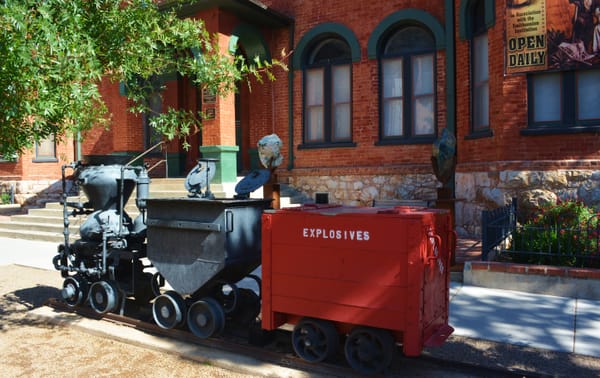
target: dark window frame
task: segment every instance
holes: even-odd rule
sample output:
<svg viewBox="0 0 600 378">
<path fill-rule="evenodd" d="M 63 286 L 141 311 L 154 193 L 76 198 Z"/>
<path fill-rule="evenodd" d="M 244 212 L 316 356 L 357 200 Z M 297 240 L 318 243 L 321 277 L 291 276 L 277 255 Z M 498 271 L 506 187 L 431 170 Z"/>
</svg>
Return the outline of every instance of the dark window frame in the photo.
<svg viewBox="0 0 600 378">
<path fill-rule="evenodd" d="M 56 141 L 56 137 L 53 135 L 49 136 L 43 140 L 38 142 L 36 141 L 34 146 L 35 152 L 35 156 L 32 162 L 36 163 L 57 162 L 58 160 L 57 156 Z M 53 147 L 52 149 L 53 151 L 52 155 L 44 155 L 40 156 L 39 153 L 40 142 L 44 141 L 48 141 L 51 137 L 52 141 Z"/>
<path fill-rule="evenodd" d="M 419 24 L 408 23 L 395 28 L 388 32 L 379 47 L 378 52 L 379 102 L 379 133 L 378 140 L 375 144 L 380 145 L 421 144 L 426 144 L 433 143 L 437 137 L 438 132 L 437 111 L 437 102 L 438 98 L 437 89 L 437 51 L 435 43 L 435 37 L 429 29 Z M 422 135 L 417 135 L 414 131 L 414 113 L 413 109 L 416 97 L 413 88 L 413 58 L 431 55 L 432 61 L 433 109 L 433 130 L 432 134 Z M 384 114 L 384 104 L 387 98 L 384 97 L 384 83 L 385 79 L 383 69 L 385 60 L 397 60 L 402 59 L 402 99 L 403 125 L 402 135 L 396 136 L 384 136 L 385 123 Z M 386 53 L 385 51 L 391 39 L 397 32 L 406 27 L 417 27 L 421 29 L 429 35 L 431 44 L 422 48 L 408 50 L 396 53 Z"/>
<path fill-rule="evenodd" d="M 489 26 L 486 23 L 486 1 L 480 0 L 473 4 L 470 10 L 471 30 L 469 37 L 469 72 L 470 78 L 469 89 L 470 99 L 469 104 L 470 108 L 469 125 L 469 134 L 464 138 L 469 139 L 473 139 L 494 136 L 491 128 L 490 105 L 490 90 L 489 55 L 489 49 L 487 58 L 488 68 L 488 74 L 486 82 L 475 82 L 475 40 L 480 37 L 488 33 Z M 484 84 L 488 87 L 488 110 L 487 125 L 476 125 L 475 112 L 476 107 L 481 104 L 477 103 L 480 99 L 475 96 L 476 91 L 476 87 L 482 88 Z M 489 43 L 489 34 L 488 36 L 488 45 Z"/>
<path fill-rule="evenodd" d="M 600 117 L 595 119 L 577 119 L 578 88 L 577 85 L 578 80 L 577 76 L 583 70 L 575 70 L 573 71 L 562 71 L 533 73 L 527 75 L 527 97 L 528 123 L 527 128 L 521 130 L 521 135 L 568 134 L 586 132 L 600 132 Z M 534 82 L 535 78 L 550 74 L 555 75 L 559 75 L 561 88 L 560 93 L 561 116 L 559 120 L 553 121 L 538 121 L 534 120 L 536 101 L 534 94 Z"/>
<path fill-rule="evenodd" d="M 303 80 L 302 84 L 303 92 L 302 119 L 302 144 L 297 147 L 301 149 L 324 148 L 339 147 L 354 147 L 357 145 L 353 141 L 353 98 L 352 94 L 353 80 L 353 72 L 351 50 L 350 45 L 341 37 L 330 35 L 324 35 L 314 40 L 306 51 L 302 66 Z M 349 139 L 334 140 L 334 112 L 335 108 L 334 95 L 333 71 L 335 67 L 345 67 L 347 66 L 349 70 L 349 102 L 350 107 L 349 130 Z M 323 70 L 323 139 L 314 141 L 308 140 L 308 93 L 307 89 L 308 85 L 308 74 L 310 70 Z M 329 59 L 319 62 L 311 62 L 318 50 L 328 43 L 333 41 L 344 43 L 348 50 L 348 56 L 343 58 Z"/>
</svg>

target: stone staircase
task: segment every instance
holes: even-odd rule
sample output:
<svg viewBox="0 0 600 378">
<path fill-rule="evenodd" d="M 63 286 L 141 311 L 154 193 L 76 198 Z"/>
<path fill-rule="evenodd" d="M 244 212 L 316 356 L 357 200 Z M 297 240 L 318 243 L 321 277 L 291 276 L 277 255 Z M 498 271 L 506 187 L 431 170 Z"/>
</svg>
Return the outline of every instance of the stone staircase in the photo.
<svg viewBox="0 0 600 378">
<path fill-rule="evenodd" d="M 63 206 L 58 202 L 47 202 L 44 208 L 30 208 L 26 214 L 18 214 L 0 218 L 0 237 L 5 237 L 59 243 L 64 242 L 63 229 Z M 161 179 L 153 179 L 150 188 L 150 198 L 187 197 L 183 178 Z M 69 216 L 69 229 L 71 240 L 79 239 L 79 227 L 85 220 L 85 216 Z M 125 210 L 133 219 L 140 213 L 135 205 L 135 190 L 125 207 Z M 87 198 L 82 192 L 79 197 L 68 197 L 67 202 L 87 202 Z M 211 190 L 217 194 L 220 188 L 211 186 Z"/>
<path fill-rule="evenodd" d="M 7 237 L 12 238 L 60 243 L 64 242 L 63 229 L 63 206 L 58 202 L 47 202 L 44 208 L 30 208 L 26 214 L 18 214 L 9 216 L 0 216 L 0 237 Z M 188 197 L 184 185 L 184 178 L 155 179 L 150 184 L 150 198 Z M 306 197 L 286 186 L 282 186 L 280 203 L 282 207 L 296 206 L 301 203 L 306 202 Z M 69 230 L 71 241 L 79 238 L 79 227 L 85 220 L 85 216 L 69 216 Z M 232 197 L 233 188 L 224 188 L 218 184 L 211 184 L 211 191 L 217 198 Z M 135 205 L 135 190 L 125 207 L 125 210 L 133 219 L 140 213 Z M 80 197 L 68 197 L 67 202 L 87 202 L 86 196 L 82 192 Z M 262 190 L 257 190 L 251 197 L 262 197 Z"/>
</svg>

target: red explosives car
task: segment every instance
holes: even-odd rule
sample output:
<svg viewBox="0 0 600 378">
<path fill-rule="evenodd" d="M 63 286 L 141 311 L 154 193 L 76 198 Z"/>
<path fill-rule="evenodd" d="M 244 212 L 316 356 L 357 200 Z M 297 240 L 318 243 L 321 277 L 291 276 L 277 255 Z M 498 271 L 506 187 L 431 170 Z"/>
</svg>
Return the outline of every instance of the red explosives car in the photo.
<svg viewBox="0 0 600 378">
<path fill-rule="evenodd" d="M 424 346 L 440 346 L 454 330 L 448 323 L 449 293 L 449 264 L 456 240 L 448 211 L 417 207 L 374 208 L 325 205 L 306 205 L 300 208 L 266 211 L 262 217 L 262 327 L 270 331 L 286 323 L 294 325 L 292 341 L 296 353 L 303 359 L 314 362 L 322 361 L 335 355 L 343 338 L 346 359 L 353 368 L 365 373 L 381 372 L 391 363 L 397 343 L 401 343 L 405 356 L 419 356 Z"/>
</svg>

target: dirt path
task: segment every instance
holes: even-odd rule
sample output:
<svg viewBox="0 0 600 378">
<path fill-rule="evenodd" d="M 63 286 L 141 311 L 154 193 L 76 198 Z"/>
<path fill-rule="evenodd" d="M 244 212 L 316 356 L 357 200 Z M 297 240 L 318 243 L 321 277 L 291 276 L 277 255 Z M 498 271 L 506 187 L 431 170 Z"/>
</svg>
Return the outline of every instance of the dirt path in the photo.
<svg viewBox="0 0 600 378">
<path fill-rule="evenodd" d="M 250 375 L 240 374 L 209 365 L 183 359 L 173 354 L 163 353 L 96 336 L 62 326 L 55 326 L 27 316 L 28 311 L 43 305 L 48 298 L 59 296 L 59 288 L 63 284 L 60 274 L 56 272 L 13 265 L 0 266 L 0 357 L 0 369 L 3 377 L 63 377 L 67 376 L 84 377 L 184 377 L 194 376 L 209 377 L 250 377 Z"/>
</svg>

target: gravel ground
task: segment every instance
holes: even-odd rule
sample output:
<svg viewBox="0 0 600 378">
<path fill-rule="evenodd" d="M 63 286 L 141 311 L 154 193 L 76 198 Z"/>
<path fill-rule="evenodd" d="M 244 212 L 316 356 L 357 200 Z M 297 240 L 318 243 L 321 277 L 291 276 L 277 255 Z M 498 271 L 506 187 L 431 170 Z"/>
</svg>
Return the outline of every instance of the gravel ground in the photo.
<svg viewBox="0 0 600 378">
<path fill-rule="evenodd" d="M 63 377 L 67 376 L 84 377 L 186 377 L 190 376 L 213 377 L 250 377 L 251 375 L 241 374 L 193 361 L 183 359 L 175 355 L 155 351 L 96 336 L 62 326 L 54 326 L 27 316 L 28 311 L 40 306 L 50 297 L 58 297 L 62 281 L 59 273 L 51 271 L 12 265 L 0 267 L 0 357 L 0 369 L 2 377 Z"/>
<path fill-rule="evenodd" d="M 46 321 L 28 315 L 29 311 L 43 305 L 48 298 L 59 296 L 59 288 L 63 285 L 59 272 L 14 265 L 0 266 L 0 357 L 0 370 L 2 377 L 62 377 L 67 376 L 84 377 L 186 377 L 190 376 L 213 377 L 251 377 L 252 375 L 242 374 L 183 358 L 177 355 L 158 351 L 120 342 L 63 326 L 53 325 Z M 566 353 L 554 352 L 461 337 L 452 336 L 442 347 L 427 349 L 424 354 L 424 359 L 431 358 L 435 360 L 458 361 L 474 365 L 481 365 L 501 371 L 522 372 L 524 376 L 571 377 L 600 377 L 600 359 Z"/>
</svg>

